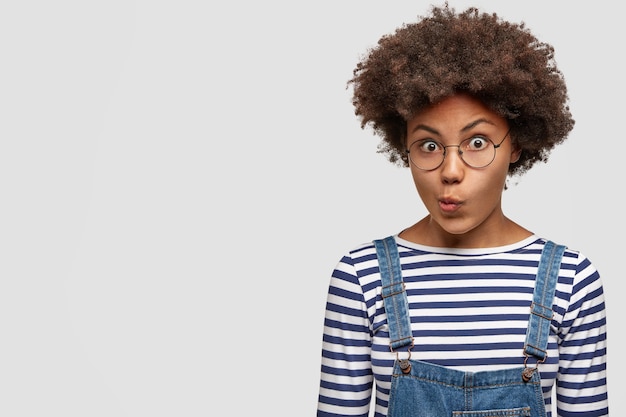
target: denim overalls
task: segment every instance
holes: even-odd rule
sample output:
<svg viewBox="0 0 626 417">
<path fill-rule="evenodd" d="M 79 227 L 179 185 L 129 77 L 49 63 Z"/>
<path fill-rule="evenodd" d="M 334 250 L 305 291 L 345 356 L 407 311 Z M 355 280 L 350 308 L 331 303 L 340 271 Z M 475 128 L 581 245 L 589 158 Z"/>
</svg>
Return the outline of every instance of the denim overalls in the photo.
<svg viewBox="0 0 626 417">
<path fill-rule="evenodd" d="M 394 236 L 374 241 L 378 257 L 382 283 L 382 291 L 389 329 L 391 352 L 408 345 L 408 358 L 400 359 L 398 355 L 394 365 L 388 409 L 388 417 L 538 417 L 545 417 L 546 413 L 539 372 L 535 372 L 537 368 L 526 366 L 528 356 L 535 356 L 538 364 L 545 361 L 554 293 L 564 247 L 547 240 L 541 255 L 536 280 L 524 351 L 526 358 L 524 367 L 492 371 L 466 372 L 421 361 L 410 359 L 410 350 L 413 345 L 407 297 L 402 278 L 399 256 Z"/>
</svg>

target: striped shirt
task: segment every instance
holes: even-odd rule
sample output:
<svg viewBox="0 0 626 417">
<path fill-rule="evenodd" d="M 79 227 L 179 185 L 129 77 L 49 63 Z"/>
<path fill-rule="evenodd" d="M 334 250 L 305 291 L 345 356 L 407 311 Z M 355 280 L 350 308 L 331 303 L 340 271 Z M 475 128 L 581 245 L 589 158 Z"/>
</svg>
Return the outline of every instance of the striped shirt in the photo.
<svg viewBox="0 0 626 417">
<path fill-rule="evenodd" d="M 524 366 L 523 348 L 538 263 L 545 240 L 534 235 L 513 245 L 486 249 L 456 249 L 436 248 L 415 244 L 395 236 L 405 283 L 415 344 L 411 351 L 411 358 L 470 372 Z M 368 416 L 372 393 L 375 392 L 375 417 L 386 416 L 395 354 L 390 351 L 387 321 L 382 299 L 379 269 L 374 244 L 369 242 L 354 249 L 341 259 L 332 274 L 327 298 L 322 349 L 321 376 L 317 416 Z M 552 388 L 556 387 L 557 416 L 608 416 L 606 373 L 606 315 L 603 290 L 599 274 L 587 258 L 579 252 L 567 248 L 563 257 L 556 288 L 547 359 L 539 366 L 547 414 L 552 415 Z"/>
</svg>

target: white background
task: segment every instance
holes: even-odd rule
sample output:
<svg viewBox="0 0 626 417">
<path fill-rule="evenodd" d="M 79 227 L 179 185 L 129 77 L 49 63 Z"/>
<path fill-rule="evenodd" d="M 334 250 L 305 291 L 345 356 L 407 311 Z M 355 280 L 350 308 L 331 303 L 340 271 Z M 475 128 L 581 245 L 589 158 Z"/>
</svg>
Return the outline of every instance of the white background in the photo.
<svg viewBox="0 0 626 417">
<path fill-rule="evenodd" d="M 324 306 L 330 272 L 343 254 L 357 244 L 401 230 L 425 214 L 407 171 L 392 165 L 376 151 L 378 139 L 355 119 L 346 84 L 359 57 L 383 35 L 429 11 L 427 1 L 242 1 L 226 2 L 145 0 L 69 1 L 28 0 L 0 5 L 0 416 L 298 416 L 315 415 Z M 603 275 L 609 316 L 609 362 L 610 403 L 614 413 L 623 411 L 625 400 L 619 389 L 624 343 L 619 326 L 625 318 L 619 294 L 621 242 L 624 235 L 623 196 L 623 112 L 624 88 L 623 40 L 626 35 L 622 17 L 608 0 L 591 2 L 545 1 L 506 2 L 493 0 L 474 4 L 516 22 L 525 21 L 534 34 L 555 46 L 557 63 L 567 79 L 576 126 L 568 141 L 554 151 L 548 164 L 536 167 L 504 193 L 505 213 L 538 234 L 583 251 Z M 462 10 L 471 3 L 451 0 L 450 4 Z"/>
</svg>

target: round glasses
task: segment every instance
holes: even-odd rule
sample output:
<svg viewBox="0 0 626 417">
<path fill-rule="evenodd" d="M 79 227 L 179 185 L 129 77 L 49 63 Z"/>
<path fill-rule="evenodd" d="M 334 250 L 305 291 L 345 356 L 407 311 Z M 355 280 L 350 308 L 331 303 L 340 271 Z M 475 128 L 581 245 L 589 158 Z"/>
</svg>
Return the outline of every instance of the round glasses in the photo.
<svg viewBox="0 0 626 417">
<path fill-rule="evenodd" d="M 408 150 L 406 151 L 412 164 L 421 170 L 430 171 L 436 169 L 443 164 L 447 152 L 447 148 L 453 147 L 457 147 L 459 156 L 464 163 L 470 167 L 475 168 L 483 168 L 491 164 L 495 158 L 496 154 L 496 149 L 499 148 L 509 134 L 510 128 L 500 142 L 496 144 L 488 138 L 480 135 L 473 136 L 464 140 L 459 145 L 445 145 L 432 139 L 426 139 L 413 142 Z"/>
</svg>

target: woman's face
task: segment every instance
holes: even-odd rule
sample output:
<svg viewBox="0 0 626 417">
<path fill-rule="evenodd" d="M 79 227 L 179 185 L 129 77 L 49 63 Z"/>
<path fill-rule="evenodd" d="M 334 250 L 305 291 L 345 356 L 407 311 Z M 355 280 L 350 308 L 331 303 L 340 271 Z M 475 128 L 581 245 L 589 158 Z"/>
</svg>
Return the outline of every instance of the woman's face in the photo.
<svg viewBox="0 0 626 417">
<path fill-rule="evenodd" d="M 516 161 L 519 156 L 519 151 L 514 149 L 507 134 L 509 129 L 507 120 L 491 110 L 480 101 L 466 94 L 457 94 L 432 105 L 421 111 L 407 123 L 407 150 L 413 145 L 412 153 L 417 147 L 415 143 L 419 140 L 423 151 L 430 152 L 437 149 L 435 141 L 445 146 L 445 157 L 440 166 L 428 171 L 418 168 L 410 161 L 412 176 L 418 192 L 430 215 L 430 219 L 439 231 L 453 235 L 461 235 L 473 232 L 486 232 L 497 233 L 502 220 L 501 199 L 510 163 Z M 470 149 L 478 149 L 483 146 L 485 138 L 491 140 L 497 147 L 493 161 L 483 168 L 471 168 L 460 158 L 458 145 L 463 141 L 472 138 L 477 139 L 470 141 Z M 466 148 L 466 155 L 471 150 Z"/>
</svg>

